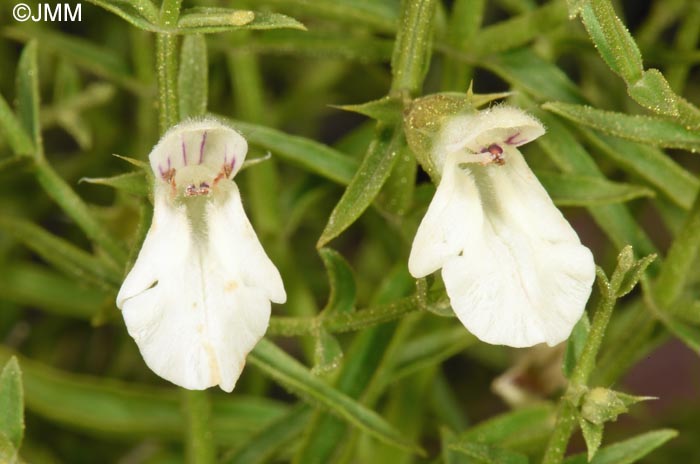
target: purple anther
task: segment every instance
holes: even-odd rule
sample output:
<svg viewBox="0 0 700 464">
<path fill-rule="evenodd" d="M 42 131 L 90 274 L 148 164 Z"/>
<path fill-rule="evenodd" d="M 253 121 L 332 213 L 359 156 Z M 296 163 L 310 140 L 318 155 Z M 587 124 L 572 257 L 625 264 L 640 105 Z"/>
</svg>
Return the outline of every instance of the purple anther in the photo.
<svg viewBox="0 0 700 464">
<path fill-rule="evenodd" d="M 209 188 L 210 186 L 207 182 L 204 182 L 200 183 L 200 188 Z"/>
<path fill-rule="evenodd" d="M 184 139 L 184 137 L 181 141 L 182 156 L 184 165 L 187 165 L 187 157 L 185 144 Z"/>
<path fill-rule="evenodd" d="M 202 136 L 202 139 L 200 145 L 199 156 L 199 160 L 198 164 L 201 164 L 203 160 L 203 156 L 205 144 L 206 142 L 207 132 L 205 131 Z"/>
<path fill-rule="evenodd" d="M 503 150 L 501 146 L 497 144 L 492 144 L 481 152 L 486 152 L 490 153 L 492 161 L 497 165 L 501 165 L 505 164 L 505 161 L 501 155 L 503 154 Z"/>
</svg>

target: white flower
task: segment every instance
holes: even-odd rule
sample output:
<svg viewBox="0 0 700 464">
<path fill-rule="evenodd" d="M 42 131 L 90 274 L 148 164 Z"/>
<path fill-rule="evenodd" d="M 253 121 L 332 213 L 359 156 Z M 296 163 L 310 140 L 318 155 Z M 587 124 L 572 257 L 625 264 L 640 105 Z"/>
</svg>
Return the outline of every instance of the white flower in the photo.
<svg viewBox="0 0 700 464">
<path fill-rule="evenodd" d="M 133 268 L 125 280 L 117 297 L 117 305 L 122 311 L 129 334 L 134 338 L 147 365 L 159 376 L 187 389 L 204 389 L 218 384 L 224 391 L 231 392 L 245 364 L 246 356 L 264 334 L 269 322 L 271 302 L 284 303 L 286 296 L 280 274 L 263 249 L 243 209 L 237 185 L 231 180 L 241 167 L 247 153 L 247 143 L 239 133 L 213 119 L 183 122 L 170 129 L 148 155 L 155 176 L 153 221 Z"/>
<path fill-rule="evenodd" d="M 537 120 L 517 109 L 501 106 L 478 113 L 451 117 L 438 135 L 431 154 L 442 177 L 432 202 L 416 233 L 409 260 L 409 271 L 418 279 L 441 268 L 446 290 L 456 315 L 469 331 L 485 342 L 520 347 L 530 346 L 544 342 L 552 346 L 566 339 L 582 314 L 591 291 L 595 270 L 592 253 L 581 244 L 577 235 L 553 203 L 516 148 L 542 135 L 545 129 Z"/>
</svg>

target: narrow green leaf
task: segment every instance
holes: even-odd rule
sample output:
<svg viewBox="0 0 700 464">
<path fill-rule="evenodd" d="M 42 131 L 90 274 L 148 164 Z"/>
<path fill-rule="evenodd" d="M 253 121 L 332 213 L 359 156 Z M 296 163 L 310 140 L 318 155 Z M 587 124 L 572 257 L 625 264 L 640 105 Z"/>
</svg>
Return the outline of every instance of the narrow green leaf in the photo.
<svg viewBox="0 0 700 464">
<path fill-rule="evenodd" d="M 346 313 L 355 310 L 356 292 L 355 278 L 352 270 L 346 260 L 337 252 L 329 248 L 321 248 L 319 252 L 327 272 L 330 289 L 330 294 L 323 313 L 326 315 L 333 313 Z"/>
<path fill-rule="evenodd" d="M 581 354 L 590 330 L 590 323 L 587 315 L 585 312 L 574 327 L 570 336 L 568 339 L 562 367 L 564 375 L 569 379 Z"/>
<path fill-rule="evenodd" d="M 332 212 L 327 224 L 317 243 L 317 247 L 322 247 L 349 227 L 372 203 L 389 176 L 398 157 L 397 149 L 403 137 L 403 131 L 397 127 L 379 123 L 376 130 L 375 137 L 366 154 L 364 159 L 344 193 Z"/>
<path fill-rule="evenodd" d="M 35 157 L 39 157 L 43 155 L 42 141 L 41 136 L 41 128 L 39 122 L 39 109 L 40 105 L 39 86 L 39 72 L 37 60 L 37 42 L 33 40 L 26 45 L 21 53 L 17 69 L 16 79 L 17 95 L 17 116 L 23 127 L 26 134 L 31 137 L 33 144 Z"/>
<path fill-rule="evenodd" d="M 549 102 L 544 104 L 543 108 L 573 121 L 595 129 L 607 134 L 639 142 L 662 147 L 686 149 L 692 152 L 700 151 L 700 132 L 691 130 L 682 125 L 666 120 L 653 117 L 612 112 L 593 108 L 588 106 L 576 105 L 560 102 Z"/>
<path fill-rule="evenodd" d="M 208 98 L 208 75 L 207 44 L 204 36 L 199 34 L 187 35 L 182 41 L 178 80 L 178 88 L 180 115 L 182 119 L 204 115 L 206 111 Z"/>
<path fill-rule="evenodd" d="M 588 460 L 589 462 L 593 459 L 601 445 L 603 436 L 603 431 L 604 427 L 603 424 L 594 424 L 579 416 L 579 423 L 584 439 L 586 443 Z"/>
<path fill-rule="evenodd" d="M 457 436 L 449 429 L 444 426 L 440 428 L 441 452 L 441 456 L 445 464 L 474 464 L 471 458 L 460 452 L 454 450 L 450 448 L 450 443 L 454 442 Z"/>
<path fill-rule="evenodd" d="M 677 205 L 687 210 L 689 210 L 700 186 L 700 181 L 692 174 L 659 149 L 646 145 L 636 143 L 603 134 L 590 130 L 584 130 L 583 132 L 587 139 L 603 154 L 628 172 L 636 175 L 647 181 L 657 190 L 666 196 Z"/>
<path fill-rule="evenodd" d="M 83 178 L 79 181 L 95 184 L 108 186 L 120 191 L 143 197 L 148 196 L 150 189 L 150 183 L 147 175 L 142 171 L 135 171 L 111 177 L 93 178 Z"/>
<path fill-rule="evenodd" d="M 265 12 L 257 12 L 215 7 L 196 7 L 183 11 L 178 22 L 177 31 L 185 34 L 195 33 L 199 34 L 225 32 L 235 30 L 261 30 L 286 28 L 306 30 L 305 26 L 293 18 L 281 14 Z"/>
<path fill-rule="evenodd" d="M 36 264 L 18 263 L 13 263 L 0 280 L 0 294 L 3 300 L 12 301 L 22 305 L 35 307 L 41 310 L 64 316 L 75 317 L 90 320 L 104 303 L 107 297 L 107 293 L 93 286 L 82 283 L 75 279 L 70 279 Z"/>
<path fill-rule="evenodd" d="M 352 178 L 357 168 L 357 161 L 354 159 L 318 142 L 302 137 L 290 135 L 269 127 L 228 119 L 227 121 L 244 135 L 248 142 L 265 150 L 269 150 L 276 156 L 300 166 L 316 174 L 320 175 L 340 184 L 348 184 Z"/>
<path fill-rule="evenodd" d="M 617 288 L 617 298 L 620 298 L 628 294 L 637 284 L 643 276 L 647 268 L 657 258 L 654 253 L 634 262 L 634 263 L 626 273 Z"/>
<path fill-rule="evenodd" d="M 316 59 L 327 58 L 358 61 L 363 63 L 388 62 L 391 56 L 393 41 L 381 38 L 357 36 L 349 40 L 347 36 L 341 33 L 335 33 L 324 31 L 304 31 L 289 29 L 268 30 L 265 34 L 245 35 L 241 34 L 221 36 L 213 36 L 209 41 L 210 45 L 217 50 L 230 51 L 232 47 L 256 53 L 269 53 L 279 55 L 290 55 L 295 57 L 306 56 Z"/>
<path fill-rule="evenodd" d="M 117 154 L 112 155 L 130 164 L 139 168 L 148 174 L 151 170 L 150 164 L 145 161 Z"/>
<path fill-rule="evenodd" d="M 591 156 L 577 140 L 561 120 L 546 112 L 535 112 L 549 130 L 546 136 L 539 138 L 537 142 L 561 170 L 567 173 L 605 178 Z M 641 253 L 648 254 L 655 251 L 655 247 L 642 228 L 636 223 L 634 218 L 624 205 L 615 204 L 588 207 L 589 211 L 597 223 L 616 247 L 621 248 L 631 243 Z"/>
<path fill-rule="evenodd" d="M 382 324 L 363 331 L 355 337 L 347 350 L 348 354 L 334 384 L 335 388 L 353 398 L 361 398 L 364 393 L 365 404 L 372 404 L 371 394 L 367 391 L 376 382 L 388 350 L 392 343 L 396 324 Z M 335 416 L 319 410 L 313 417 L 292 462 L 303 464 L 309 462 L 328 462 L 337 457 L 339 448 L 346 450 L 353 447 L 353 439 L 347 440 L 348 424 Z M 379 303 L 392 300 L 406 294 L 413 280 L 403 266 L 395 266 L 380 286 L 372 299 L 372 303 Z M 356 431 L 351 436 L 359 436 Z"/>
<path fill-rule="evenodd" d="M 33 250 L 41 257 L 58 269 L 80 280 L 87 280 L 102 284 L 106 282 L 117 287 L 121 283 L 122 277 L 121 272 L 118 268 L 106 266 L 103 261 L 99 260 L 83 250 L 31 223 L 26 221 L 7 217 L 0 217 L 0 229 L 9 234 Z"/>
<path fill-rule="evenodd" d="M 628 93 L 636 102 L 658 114 L 672 116 L 679 116 L 677 97 L 661 72 L 656 69 L 650 69 L 645 71 L 640 79 L 628 86 Z"/>
<path fill-rule="evenodd" d="M 460 441 L 449 445 L 451 449 L 457 451 L 473 459 L 475 463 L 484 464 L 528 464 L 527 456 L 509 450 L 488 445 L 481 443 Z"/>
<path fill-rule="evenodd" d="M 671 439 L 677 436 L 679 432 L 669 429 L 663 429 L 655 431 L 648 432 L 635 437 L 600 449 L 594 459 L 589 462 L 585 454 L 581 454 L 564 459 L 564 464 L 630 464 L 636 462 L 662 445 Z"/>
<path fill-rule="evenodd" d="M 348 105 L 337 105 L 336 108 L 365 115 L 378 121 L 388 123 L 396 123 L 401 121 L 403 117 L 403 103 L 398 99 L 393 97 L 387 96 L 380 99 L 360 104 Z"/>
<path fill-rule="evenodd" d="M 160 388 L 103 378 L 68 373 L 20 356 L 27 409 L 55 423 L 79 428 L 84 433 L 102 437 L 106 434 L 140 438 L 147 436 L 172 439 L 179 439 L 184 432 L 185 422 L 180 400 L 180 392 L 174 388 Z M 279 402 L 237 394 L 234 398 L 225 397 L 213 400 L 211 427 L 217 442 L 232 445 L 244 442 L 250 435 L 283 415 L 288 409 Z M 12 356 L 8 349 L 0 347 L 0 361 L 4 362 Z"/>
<path fill-rule="evenodd" d="M 0 374 L 0 434 L 4 435 L 10 442 L 13 446 L 15 450 L 19 450 L 24 436 L 24 394 L 23 389 L 22 374 L 16 357 L 12 357 L 9 361 L 6 362 Z"/>
<path fill-rule="evenodd" d="M 506 413 L 496 416 L 488 420 L 475 425 L 458 435 L 458 441 L 477 441 L 489 444 L 503 444 L 521 434 L 525 434 L 533 428 L 547 426 L 550 430 L 553 425 L 553 416 L 555 411 L 553 405 L 549 403 L 543 403 L 525 407 Z"/>
<path fill-rule="evenodd" d="M 556 0 L 547 3 L 536 9 L 489 26 L 482 29 L 468 46 L 468 50 L 483 57 L 525 45 L 537 37 L 555 29 L 568 21 L 566 3 L 562 0 Z"/>
<path fill-rule="evenodd" d="M 315 375 L 325 374 L 337 370 L 340 366 L 341 361 L 343 357 L 343 352 L 338 340 L 321 326 L 317 331 L 314 349 L 314 366 L 311 371 Z"/>
<path fill-rule="evenodd" d="M 93 137 L 92 130 L 81 113 L 85 110 L 103 105 L 112 99 L 116 90 L 113 85 L 101 82 L 89 84 L 83 91 L 78 88 L 70 94 L 62 94 L 69 89 L 61 89 L 61 95 L 55 97 L 52 106 L 42 108 L 40 116 L 41 125 L 44 130 L 57 125 L 62 128 L 72 136 L 84 151 L 92 148 Z M 78 73 L 72 65 L 65 64 L 61 69 L 69 68 Z M 70 83 L 63 84 L 59 83 L 56 85 L 70 85 Z"/>
<path fill-rule="evenodd" d="M 577 86 L 572 82 L 560 68 L 538 56 L 528 48 L 521 48 L 502 53 L 489 58 L 482 64 L 488 69 L 525 91 L 539 100 L 555 100 L 576 103 L 585 103 L 585 100 Z"/>
<path fill-rule="evenodd" d="M 94 241 L 96 245 L 102 248 L 114 261 L 118 266 L 126 261 L 126 253 L 124 248 L 91 213 L 87 205 L 64 180 L 55 171 L 44 159 L 36 163 L 35 172 L 38 181 L 46 192 L 83 231 L 87 237 Z"/>
<path fill-rule="evenodd" d="M 362 26 L 386 32 L 393 32 L 397 29 L 398 13 L 398 2 L 379 2 L 372 0 L 317 0 L 311 1 L 301 0 L 266 0 L 267 4 L 272 4 L 310 16 L 331 19 L 337 22 L 348 24 L 355 27 Z"/>
<path fill-rule="evenodd" d="M 407 215 L 411 210 L 413 203 L 413 198 L 416 186 L 416 179 L 418 171 L 417 159 L 409 149 L 404 138 L 398 146 L 398 158 L 390 175 L 382 189 L 378 197 L 380 209 L 394 215 L 403 216 Z"/>
<path fill-rule="evenodd" d="M 423 369 L 440 364 L 471 346 L 477 343 L 477 338 L 460 326 L 452 328 L 434 331 L 411 340 L 404 345 L 393 364 L 391 378 L 392 382 Z"/>
<path fill-rule="evenodd" d="M 249 361 L 286 388 L 313 404 L 321 406 L 384 442 L 391 445 L 414 452 L 422 452 L 418 446 L 405 440 L 401 434 L 376 413 L 331 387 L 309 372 L 305 367 L 267 340 L 262 339 L 248 357 Z"/>
<path fill-rule="evenodd" d="M 662 317 L 662 321 L 668 330 L 697 354 L 700 355 L 700 328 L 680 320 L 670 315 Z"/>
<path fill-rule="evenodd" d="M 14 154 L 20 156 L 25 156 L 34 154 L 34 148 L 32 140 L 2 95 L 0 95 L 0 133 L 6 139 Z"/>
<path fill-rule="evenodd" d="M 285 446 L 292 443 L 301 434 L 309 419 L 311 409 L 306 405 L 300 404 L 278 419 L 273 421 L 254 435 L 240 447 L 236 449 L 229 455 L 225 455 L 222 460 L 222 464 L 262 464 L 267 462 Z"/>
<path fill-rule="evenodd" d="M 586 206 L 624 202 L 643 197 L 654 197 L 654 192 L 646 187 L 609 181 L 601 177 L 587 176 L 537 171 L 537 176 L 556 204 L 562 206 Z"/>
<path fill-rule="evenodd" d="M 629 83 L 635 82 L 642 78 L 643 68 L 641 54 L 632 36 L 622 22 L 617 16 L 613 7 L 609 0 L 590 0 L 582 7 L 581 16 L 584 24 L 592 40 L 601 56 L 611 69 Z"/>
<path fill-rule="evenodd" d="M 128 67 L 123 58 L 113 50 L 106 47 L 102 47 L 86 40 L 73 35 L 64 34 L 48 28 L 37 28 L 27 29 L 13 26 L 3 29 L 3 34 L 11 38 L 23 41 L 28 41 L 34 38 L 39 40 L 44 51 L 48 50 L 68 60 L 81 68 L 112 81 L 138 94 L 148 95 L 149 90 L 129 74 Z"/>
<path fill-rule="evenodd" d="M 86 0 L 89 2 L 115 14 L 134 26 L 148 31 L 155 32 L 159 30 L 157 24 L 159 20 L 159 14 L 157 9 L 153 3 L 149 0 Z"/>
</svg>

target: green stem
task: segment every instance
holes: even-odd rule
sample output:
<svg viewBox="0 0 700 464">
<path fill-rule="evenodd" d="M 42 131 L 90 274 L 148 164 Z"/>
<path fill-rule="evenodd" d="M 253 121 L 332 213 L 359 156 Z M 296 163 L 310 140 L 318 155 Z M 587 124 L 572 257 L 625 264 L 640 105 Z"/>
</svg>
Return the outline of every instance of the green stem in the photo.
<svg viewBox="0 0 700 464">
<path fill-rule="evenodd" d="M 575 388 L 586 384 L 595 366 L 596 359 L 602 343 L 608 323 L 609 323 L 616 300 L 613 292 L 609 291 L 600 302 L 596 312 L 585 344 L 583 350 L 571 377 L 571 386 Z"/>
<path fill-rule="evenodd" d="M 177 36 L 169 33 L 158 33 L 156 44 L 156 60 L 159 96 L 160 124 L 160 130 L 161 134 L 179 121 L 179 106 L 177 88 Z M 165 28 L 172 28 L 176 26 L 179 17 L 182 0 L 163 0 L 160 12 L 160 24 Z"/>
<path fill-rule="evenodd" d="M 572 374 L 569 385 L 559 404 L 556 424 L 547 446 L 542 464 L 558 464 L 562 462 L 568 443 L 576 424 L 576 404 L 582 388 L 584 388 L 595 366 L 595 361 L 603 340 L 616 300 L 616 290 L 612 289 L 605 276 L 599 275 L 600 280 L 604 279 L 606 289 L 596 311 L 584 348 Z"/>
<path fill-rule="evenodd" d="M 399 95 L 405 92 L 413 94 L 419 91 L 422 85 L 424 77 L 427 71 L 431 50 L 433 18 L 436 0 L 402 0 L 400 26 L 398 30 L 391 63 L 393 77 L 390 91 L 391 95 Z"/>
<path fill-rule="evenodd" d="M 179 113 L 177 89 L 177 37 L 174 35 L 163 33 L 157 35 L 156 50 L 160 118 L 159 119 L 161 134 L 179 121 Z"/>
<path fill-rule="evenodd" d="M 569 440 L 574 431 L 576 423 L 576 410 L 575 406 L 566 395 L 561 400 L 557 412 L 557 418 L 554 430 L 549 440 L 545 454 L 541 464 L 557 464 L 561 463 L 567 448 Z"/>
<path fill-rule="evenodd" d="M 409 313 L 422 309 L 420 300 L 417 296 L 403 298 L 393 303 L 369 308 L 351 313 L 337 313 L 327 314 L 322 317 L 272 317 L 267 334 L 271 336 L 277 335 L 288 336 L 299 336 L 312 334 L 320 325 L 329 332 L 333 333 L 353 331 L 369 327 L 399 318 Z"/>
<path fill-rule="evenodd" d="M 211 405 L 206 391 L 200 391 L 182 390 L 184 411 L 188 423 L 186 433 L 187 462 L 194 464 L 207 464 L 216 462 L 216 454 L 212 431 L 211 418 Z"/>
</svg>

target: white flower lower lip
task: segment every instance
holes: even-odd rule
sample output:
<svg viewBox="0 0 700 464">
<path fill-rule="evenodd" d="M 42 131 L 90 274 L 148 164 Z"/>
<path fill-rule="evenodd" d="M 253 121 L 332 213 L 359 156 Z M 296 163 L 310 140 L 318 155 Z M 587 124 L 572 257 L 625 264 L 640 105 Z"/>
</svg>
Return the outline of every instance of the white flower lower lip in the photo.
<svg viewBox="0 0 700 464">
<path fill-rule="evenodd" d="M 482 113 L 460 117 L 448 122 L 435 146 L 440 150 L 452 148 L 452 152 L 434 154 L 442 162 L 442 177 L 430 206 L 417 231 L 409 260 L 409 269 L 414 277 L 421 277 L 440 269 L 453 309 L 466 328 L 485 342 L 521 347 L 542 343 L 553 345 L 566 339 L 585 308 L 595 274 L 593 259 L 589 250 L 581 244 L 576 234 L 557 209 L 522 157 L 516 147 L 542 134 L 544 130 L 536 120 L 513 108 L 498 107 Z"/>
<path fill-rule="evenodd" d="M 203 389 L 217 384 L 225 391 L 232 391 L 244 365 L 246 356 L 265 332 L 269 321 L 271 302 L 284 303 L 286 296 L 279 272 L 266 255 L 245 214 L 237 186 L 230 180 L 242 164 L 247 148 L 246 142 L 238 133 L 214 120 L 204 120 L 184 123 L 170 130 L 154 148 L 149 157 L 156 177 L 154 192 L 154 218 L 136 262 L 123 284 L 117 297 L 117 306 L 122 310 L 128 331 L 134 338 L 148 366 L 161 377 L 188 389 Z"/>
</svg>

